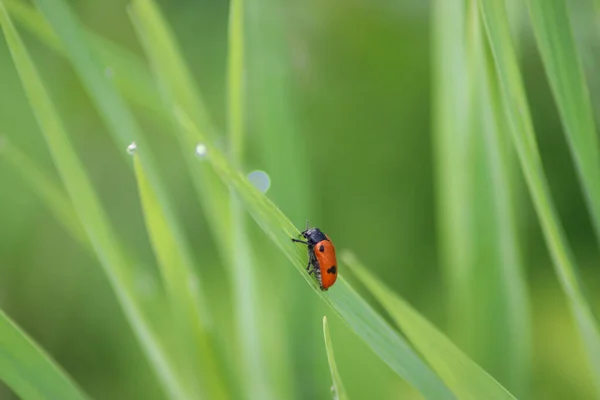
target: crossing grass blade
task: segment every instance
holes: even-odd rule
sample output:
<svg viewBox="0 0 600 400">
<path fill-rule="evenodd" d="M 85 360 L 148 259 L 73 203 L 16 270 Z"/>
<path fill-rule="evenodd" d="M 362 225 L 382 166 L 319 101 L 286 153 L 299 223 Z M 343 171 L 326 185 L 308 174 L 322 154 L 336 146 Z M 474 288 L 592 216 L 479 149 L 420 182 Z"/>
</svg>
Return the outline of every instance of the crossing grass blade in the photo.
<svg viewBox="0 0 600 400">
<path fill-rule="evenodd" d="M 185 390 L 174 371 L 171 362 L 148 323 L 134 295 L 132 270 L 128 260 L 124 253 L 89 180 L 80 160 L 67 135 L 61 121 L 34 65 L 31 60 L 1 1 L 0 3 L 0 21 L 17 70 L 33 111 L 74 208 L 101 263 L 123 310 L 139 342 L 165 391 L 173 398 L 185 398 Z"/>
<path fill-rule="evenodd" d="M 564 0 L 528 0 L 527 3 L 538 45 L 546 71 L 565 130 L 566 137 L 577 168 L 597 238 L 600 243 L 600 149 L 594 120 L 593 111 L 578 51 L 575 44 L 567 7 Z"/>
<path fill-rule="evenodd" d="M 0 380 L 6 384 L 21 398 L 25 400 L 48 400 L 52 399 L 81 400 L 88 398 L 65 373 L 61 368 L 0 310 Z"/>
<path fill-rule="evenodd" d="M 323 328 L 326 351 L 330 369 L 332 377 L 335 394 L 335 398 L 338 400 L 348 400 L 349 398 L 347 394 L 339 373 L 337 367 L 334 356 L 333 348 L 327 320 L 327 317 L 323 317 Z"/>
<path fill-rule="evenodd" d="M 504 0 L 480 0 L 480 10 L 486 29 L 487 37 L 494 59 L 495 72 L 498 79 L 504 113 L 513 143 L 516 149 L 520 162 L 542 229 L 549 250 L 563 291 L 567 297 L 595 377 L 600 377 L 600 335 L 592 310 L 585 297 L 584 292 L 577 274 L 576 264 L 553 203 L 543 169 L 521 76 L 510 35 Z M 597 378 L 596 383 L 600 382 Z"/>
<path fill-rule="evenodd" d="M 399 296 L 386 287 L 381 281 L 376 278 L 351 254 L 347 252 L 342 254 L 342 260 L 369 290 L 384 308 L 419 352 L 439 375 L 458 398 L 463 399 L 515 399 L 510 393 L 468 357 L 432 324 L 423 317 Z"/>
</svg>

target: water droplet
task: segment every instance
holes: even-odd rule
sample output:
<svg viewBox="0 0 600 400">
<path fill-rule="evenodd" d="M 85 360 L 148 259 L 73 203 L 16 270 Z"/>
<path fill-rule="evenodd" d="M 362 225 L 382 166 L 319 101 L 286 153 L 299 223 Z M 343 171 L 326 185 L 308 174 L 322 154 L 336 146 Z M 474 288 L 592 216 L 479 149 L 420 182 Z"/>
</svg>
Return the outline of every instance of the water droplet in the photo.
<svg viewBox="0 0 600 400">
<path fill-rule="evenodd" d="M 137 147 L 135 142 L 132 142 L 127 148 L 127 150 L 128 154 L 132 155 L 136 153 Z"/>
<path fill-rule="evenodd" d="M 248 178 L 252 185 L 256 187 L 260 192 L 265 193 L 269 190 L 271 183 L 270 177 L 265 171 L 259 170 L 254 170 L 248 174 Z"/>
<path fill-rule="evenodd" d="M 106 67 L 104 71 L 106 77 L 110 79 L 113 78 L 113 69 L 110 67 Z"/>
<path fill-rule="evenodd" d="M 195 151 L 197 156 L 201 158 L 202 158 L 206 157 L 208 149 L 207 150 L 207 146 L 201 143 L 197 145 Z"/>
</svg>

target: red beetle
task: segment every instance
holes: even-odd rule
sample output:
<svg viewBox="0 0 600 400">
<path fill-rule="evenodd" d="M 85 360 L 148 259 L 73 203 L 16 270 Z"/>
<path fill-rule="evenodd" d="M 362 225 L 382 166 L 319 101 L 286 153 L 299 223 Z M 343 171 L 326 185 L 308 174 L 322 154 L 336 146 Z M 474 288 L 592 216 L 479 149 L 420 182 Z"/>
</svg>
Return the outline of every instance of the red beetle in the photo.
<svg viewBox="0 0 600 400">
<path fill-rule="evenodd" d="M 290 240 L 307 245 L 308 255 L 308 264 L 306 269 L 309 271 L 309 275 L 314 272 L 320 286 L 321 290 L 325 291 L 334 284 L 337 278 L 337 264 L 335 248 L 328 236 L 323 233 L 320 229 L 315 227 L 308 229 L 308 221 L 306 228 L 300 235 L 304 237 L 306 241 L 293 238 Z"/>
</svg>

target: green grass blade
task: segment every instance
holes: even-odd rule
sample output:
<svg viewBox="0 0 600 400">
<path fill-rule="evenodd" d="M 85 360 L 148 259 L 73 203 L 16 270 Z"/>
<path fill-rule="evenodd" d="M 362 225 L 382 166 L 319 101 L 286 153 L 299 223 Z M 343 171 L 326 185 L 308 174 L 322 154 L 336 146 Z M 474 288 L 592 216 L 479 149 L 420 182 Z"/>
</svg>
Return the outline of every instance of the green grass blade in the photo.
<svg viewBox="0 0 600 400">
<path fill-rule="evenodd" d="M 461 399 L 515 399 L 510 393 L 468 357 L 432 324 L 423 317 L 400 297 L 393 292 L 375 277 L 349 253 L 345 253 L 341 255 L 344 262 L 365 285 L 385 309 L 415 347 L 424 357 L 452 391 Z"/>
<path fill-rule="evenodd" d="M 171 310 L 174 314 L 176 326 L 174 330 L 180 339 L 176 345 L 179 357 L 187 368 L 180 369 L 189 374 L 188 379 L 195 391 L 195 398 L 223 399 L 228 397 L 220 375 L 213 341 L 209 333 L 212 329 L 209 315 L 203 314 L 203 310 L 209 309 L 207 304 L 202 304 L 205 300 L 198 292 L 199 284 L 188 249 L 173 235 L 169 222 L 162 209 L 155 190 L 150 183 L 136 153 L 134 157 L 135 172 L 140 197 L 147 228 L 153 248 L 159 263 L 160 268 L 171 303 Z"/>
<path fill-rule="evenodd" d="M 342 381 L 338 371 L 334 356 L 333 348 L 330 335 L 327 317 L 323 317 L 323 328 L 326 351 L 329 365 L 332 377 L 335 394 L 335 398 L 338 400 L 345 400 L 349 399 Z"/>
<path fill-rule="evenodd" d="M 91 249 L 85 232 L 73 208 L 72 204 L 64 190 L 41 168 L 23 152 L 12 144 L 5 138 L 1 138 L 2 144 L 0 144 L 0 154 L 13 168 L 17 172 L 22 176 L 32 189 L 43 201 L 58 221 L 62 223 L 65 228 L 76 241 L 88 248 Z"/>
<path fill-rule="evenodd" d="M 522 81 L 510 35 L 504 2 L 496 0 L 480 0 L 480 8 L 487 33 L 489 44 L 493 54 L 504 109 L 513 143 L 516 147 L 522 169 L 547 242 L 561 286 L 567 297 L 588 355 L 595 376 L 600 378 L 600 335 L 591 309 L 584 296 L 582 288 L 577 276 L 575 263 L 550 195 L 536 141 Z"/>
<path fill-rule="evenodd" d="M 65 51 L 75 70 L 107 125 L 115 143 L 123 149 L 134 140 L 139 150 L 138 155 L 140 164 L 151 187 L 166 228 L 173 239 L 170 243 L 178 246 L 168 255 L 180 257 L 174 264 L 160 264 L 165 268 L 177 269 L 176 276 L 180 278 L 185 276 L 190 277 L 193 270 L 187 244 L 180 227 L 173 213 L 168 196 L 156 167 L 156 163 L 151 149 L 147 144 L 133 116 L 112 83 L 106 80 L 103 67 L 92 50 L 80 25 L 72 11 L 62 0 L 38 0 L 36 4 L 50 23 L 63 44 Z M 208 302 L 201 297 L 205 295 L 201 287 L 192 295 L 189 290 L 189 280 L 179 279 L 166 283 L 170 289 L 171 301 L 176 302 L 179 310 L 191 310 L 198 306 L 197 312 L 188 314 L 188 318 L 210 320 L 210 312 L 206 306 Z M 207 339 L 205 330 L 207 325 L 205 322 L 194 322 L 194 334 L 199 335 L 196 343 L 205 343 Z M 201 381 L 207 386 L 212 380 L 205 377 Z M 174 277 L 166 272 L 165 277 Z"/>
<path fill-rule="evenodd" d="M 489 119 L 488 101 L 481 90 L 486 64 L 482 57 L 479 13 L 475 2 L 459 0 L 441 0 L 434 2 L 433 25 L 434 46 L 433 57 L 434 139 L 437 175 L 439 233 L 442 265 L 445 269 L 448 291 L 449 335 L 461 349 L 517 395 L 525 391 L 530 354 L 528 343 L 530 334 L 525 289 L 515 236 L 516 229 L 510 218 L 511 209 L 508 178 L 502 174 L 509 158 L 500 153 L 504 147 L 489 146 L 486 137 L 495 126 Z M 495 317 L 490 320 L 489 313 L 494 312 Z M 496 346 L 488 346 L 491 340 Z"/>
<path fill-rule="evenodd" d="M 88 31 L 86 33 L 94 52 L 99 58 L 105 68 L 105 72 L 123 94 L 136 104 L 150 111 L 152 116 L 167 122 L 168 116 L 163 109 L 158 90 L 147 68 L 141 59 L 122 47 L 100 36 Z M 44 18 L 38 10 L 21 0 L 5 0 L 6 7 L 15 21 L 17 21 L 24 27 L 50 47 L 65 56 L 65 50 L 52 27 Z"/>
<path fill-rule="evenodd" d="M 591 102 L 580 59 L 574 40 L 567 7 L 564 0 L 528 0 L 527 2 L 539 48 L 550 84 L 559 110 L 573 158 L 576 164 L 598 240 L 600 241 L 600 151 Z"/>
<path fill-rule="evenodd" d="M 470 232 L 472 223 L 470 214 L 472 189 L 468 171 L 473 171 L 470 167 L 468 127 L 469 108 L 466 56 L 466 5 L 464 0 L 436 0 L 433 5 L 433 41 L 434 122 L 433 127 L 437 176 L 439 235 L 442 258 L 448 284 L 448 309 L 450 316 L 449 328 L 453 337 L 467 346 L 468 328 L 463 316 L 470 315 L 468 311 L 473 303 L 469 296 L 469 289 L 474 246 Z M 457 93 L 463 94 L 457 99 Z M 453 78 L 447 79 L 450 74 Z"/>
<path fill-rule="evenodd" d="M 319 214 L 324 211 L 315 206 L 319 197 L 315 192 L 311 180 L 312 168 L 298 167 L 315 155 L 310 153 L 310 135 L 306 135 L 298 101 L 298 75 L 295 46 L 290 46 L 289 36 L 290 22 L 287 17 L 291 3 L 274 0 L 248 1 L 246 5 L 247 37 L 246 64 L 248 104 L 250 138 L 256 148 L 265 149 L 258 154 L 260 164 L 273 182 L 267 195 L 286 215 L 295 224 L 304 224 L 307 219 L 326 225 L 328 217 Z M 322 313 L 317 311 L 317 302 L 304 300 L 302 283 L 291 279 L 289 273 L 279 279 L 278 291 L 287 295 L 289 299 L 286 303 L 285 324 L 280 334 L 288 336 L 289 343 L 320 341 L 319 331 L 312 329 L 313 320 Z M 294 361 L 287 373 L 278 365 L 277 371 L 288 376 L 289 388 L 302 398 L 306 385 L 320 386 L 326 384 L 327 370 L 324 364 L 314 364 L 314 359 L 321 356 L 317 347 L 289 346 L 289 352 Z M 279 255 L 271 262 L 275 264 L 285 262 L 283 256 Z"/>
<path fill-rule="evenodd" d="M 73 400 L 86 399 L 87 397 L 53 360 L 22 331 L 0 310 L 0 381 L 2 381 L 24 400 L 47 400 L 56 399 Z"/>
<path fill-rule="evenodd" d="M 0 3 L 0 21 L 15 64 L 26 93 L 60 175 L 79 218 L 105 271 L 128 320 L 166 392 L 175 398 L 185 398 L 184 391 L 173 370 L 165 353 L 145 319 L 133 293 L 133 279 L 128 261 L 121 249 L 90 182 L 76 153 L 64 129 L 61 121 L 35 67 L 32 62 L 1 1 Z"/>
<path fill-rule="evenodd" d="M 367 345 L 400 376 L 423 394 L 428 399 L 449 399 L 454 398 L 439 378 L 402 338 L 357 294 L 343 277 L 342 271 L 334 287 L 327 292 L 322 292 L 315 281 L 305 271 L 306 253 L 289 240 L 300 232 L 273 203 L 249 183 L 244 175 L 235 170 L 215 146 L 198 129 L 181 109 L 176 109 L 174 112 L 182 127 L 207 146 L 206 158 L 222 180 L 234 190 L 254 219 L 270 239 L 286 256 L 301 275 L 310 285 L 318 296 L 334 309 L 355 333 L 364 340 Z"/>
<path fill-rule="evenodd" d="M 237 329 L 237 339 L 241 346 L 242 358 L 240 375 L 248 392 L 248 398 L 272 399 L 276 398 L 269 383 L 265 361 L 265 344 L 260 333 L 261 320 L 259 311 L 267 306 L 262 304 L 258 296 L 259 273 L 253 260 L 246 228 L 246 214 L 239 198 L 233 192 L 231 205 L 232 209 L 231 218 L 233 238 L 232 257 L 231 262 L 234 299 Z M 245 4 L 244 0 L 231 0 L 230 5 L 228 31 L 228 72 L 227 77 L 228 99 L 227 104 L 230 157 L 231 163 L 241 170 L 245 151 L 245 120 L 244 71 L 245 33 L 244 24 Z"/>
<path fill-rule="evenodd" d="M 485 223 L 489 226 L 493 243 L 490 247 L 484 249 L 484 257 L 494 260 L 498 267 L 496 283 L 500 305 L 496 311 L 498 323 L 493 326 L 500 331 L 499 337 L 491 334 L 489 338 L 495 341 L 496 352 L 502 353 L 503 368 L 494 376 L 518 397 L 528 398 L 531 370 L 531 322 L 529 297 L 520 247 L 518 241 L 518 232 L 515 205 L 513 199 L 514 178 L 511 174 L 515 159 L 511 155 L 510 139 L 500 134 L 507 129 L 504 121 L 502 107 L 495 78 L 488 66 L 491 57 L 486 50 L 483 31 L 478 36 L 479 67 L 481 71 L 479 89 L 479 103 L 483 105 L 482 114 L 485 122 L 481 130 L 483 138 L 483 148 L 482 155 L 487 165 L 488 174 L 482 184 L 491 200 L 491 206 L 486 212 Z"/>
<path fill-rule="evenodd" d="M 213 139 L 215 136 L 210 119 L 199 95 L 194 89 L 196 87 L 169 30 L 154 3 L 144 0 L 135 0 L 129 10 L 137 33 L 151 62 L 155 75 L 162 92 L 164 103 L 171 104 L 178 104 L 194 116 L 194 122 L 203 127 L 203 132 Z M 183 157 L 194 178 L 193 183 L 206 215 L 211 229 L 216 239 L 223 258 L 227 259 L 231 253 L 230 216 L 229 196 L 225 187 L 209 168 L 197 162 L 197 157 L 194 153 L 194 149 L 200 142 L 197 138 L 183 131 L 175 124 L 175 136 L 179 142 Z M 212 189 L 206 191 L 207 186 Z"/>
</svg>

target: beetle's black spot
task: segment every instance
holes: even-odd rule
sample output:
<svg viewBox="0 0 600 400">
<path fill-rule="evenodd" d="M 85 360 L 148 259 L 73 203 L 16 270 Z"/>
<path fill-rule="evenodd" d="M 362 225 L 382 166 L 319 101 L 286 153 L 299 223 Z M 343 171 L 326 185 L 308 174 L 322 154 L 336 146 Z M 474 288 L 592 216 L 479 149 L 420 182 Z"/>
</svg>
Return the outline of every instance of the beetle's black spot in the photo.
<svg viewBox="0 0 600 400">
<path fill-rule="evenodd" d="M 320 252 L 324 252 L 325 250 L 324 245 L 321 244 L 319 248 L 319 250 Z"/>
<path fill-rule="evenodd" d="M 328 270 L 327 268 L 327 273 L 332 274 L 336 274 L 336 266 L 334 266 L 330 267 Z"/>
</svg>

